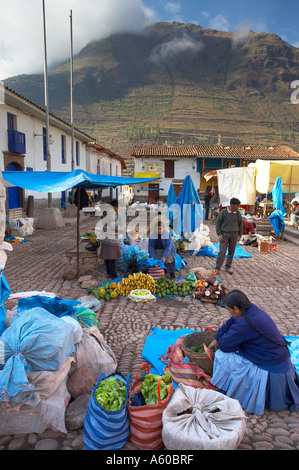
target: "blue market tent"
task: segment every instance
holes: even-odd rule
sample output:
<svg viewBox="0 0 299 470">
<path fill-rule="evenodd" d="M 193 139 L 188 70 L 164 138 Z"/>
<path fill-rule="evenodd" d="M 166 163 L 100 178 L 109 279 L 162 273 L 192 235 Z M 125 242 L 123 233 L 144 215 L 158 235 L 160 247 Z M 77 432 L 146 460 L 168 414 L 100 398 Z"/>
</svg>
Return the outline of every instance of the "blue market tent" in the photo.
<svg viewBox="0 0 299 470">
<path fill-rule="evenodd" d="M 269 215 L 269 220 L 274 228 L 276 237 L 283 231 L 285 227 L 284 218 L 286 215 L 286 210 L 283 205 L 283 195 L 282 182 L 281 177 L 277 177 L 274 184 L 272 192 L 273 202 L 274 207 L 276 210 Z"/>
<path fill-rule="evenodd" d="M 203 208 L 195 188 L 192 179 L 188 174 L 184 180 L 182 189 L 177 198 L 175 204 L 179 206 L 181 215 L 180 219 L 181 227 L 178 226 L 178 218 L 174 219 L 173 225 L 173 230 L 177 233 L 183 233 L 187 235 L 190 235 L 198 228 L 203 217 Z"/>
<path fill-rule="evenodd" d="M 64 191 L 73 188 L 84 188 L 85 190 L 96 189 L 102 189 L 110 187 L 115 188 L 119 186 L 144 183 L 158 179 L 156 178 L 146 178 L 120 177 L 105 175 L 92 174 L 79 169 L 71 172 L 63 172 L 33 171 L 29 172 L 19 171 L 3 171 L 2 176 L 4 180 L 14 185 L 31 191 L 52 193 Z M 79 232 L 79 206 L 77 212 L 77 272 L 79 272 L 79 243 L 80 239 Z"/>
<path fill-rule="evenodd" d="M 19 171 L 3 171 L 2 174 L 3 179 L 14 185 L 28 190 L 51 193 L 64 191 L 68 189 L 82 187 L 87 190 L 94 189 L 101 189 L 111 187 L 115 188 L 119 186 L 144 183 L 158 179 L 156 178 L 146 178 L 120 177 L 105 175 L 99 175 L 88 173 L 79 169 L 71 172 L 58 172 L 36 171 L 27 172 Z"/>
<path fill-rule="evenodd" d="M 167 206 L 169 207 L 176 202 L 177 197 L 175 191 L 173 184 L 171 183 L 168 194 L 167 199 Z"/>
</svg>

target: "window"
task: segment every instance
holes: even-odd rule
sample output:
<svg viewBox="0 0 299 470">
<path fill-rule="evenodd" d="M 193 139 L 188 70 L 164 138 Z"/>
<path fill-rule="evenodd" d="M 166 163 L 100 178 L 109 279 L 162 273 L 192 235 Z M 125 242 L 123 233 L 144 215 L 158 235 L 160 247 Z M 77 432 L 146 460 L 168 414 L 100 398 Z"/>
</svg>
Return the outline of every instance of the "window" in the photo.
<svg viewBox="0 0 299 470">
<path fill-rule="evenodd" d="M 47 145 L 46 132 L 46 128 L 43 127 L 43 160 L 46 161 L 47 161 Z"/>
<path fill-rule="evenodd" d="M 76 152 L 76 165 L 79 166 L 80 164 L 80 148 L 79 143 L 80 142 L 76 141 L 76 146 L 75 144 Z"/>
<path fill-rule="evenodd" d="M 97 163 L 97 174 L 100 174 L 100 161 L 98 158 Z"/>
<path fill-rule="evenodd" d="M 66 162 L 66 137 L 63 135 L 61 135 L 61 147 L 62 155 L 61 153 L 62 157 L 62 163 L 65 164 Z"/>
<path fill-rule="evenodd" d="M 16 130 L 17 126 L 16 125 L 16 116 L 10 113 L 7 113 L 7 130 L 10 131 Z"/>
<path fill-rule="evenodd" d="M 165 178 L 174 178 L 174 161 L 172 160 L 165 160 L 165 171 L 164 169 L 165 174 Z"/>
<path fill-rule="evenodd" d="M 226 168 L 235 168 L 236 166 L 236 160 L 230 160 L 226 161 Z"/>
</svg>

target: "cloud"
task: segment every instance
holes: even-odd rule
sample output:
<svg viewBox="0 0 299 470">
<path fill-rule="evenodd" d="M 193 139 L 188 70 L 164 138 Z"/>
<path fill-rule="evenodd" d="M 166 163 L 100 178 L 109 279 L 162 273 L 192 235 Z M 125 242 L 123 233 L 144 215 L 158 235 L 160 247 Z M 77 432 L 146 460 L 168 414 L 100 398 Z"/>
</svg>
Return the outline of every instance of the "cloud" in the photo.
<svg viewBox="0 0 299 470">
<path fill-rule="evenodd" d="M 251 25 L 240 24 L 237 27 L 232 33 L 233 46 L 235 47 L 242 46 L 247 40 L 249 36 L 251 28 Z"/>
<path fill-rule="evenodd" d="M 210 21 L 209 26 L 212 30 L 213 29 L 221 31 L 229 31 L 229 23 L 227 19 L 224 15 L 220 14 L 219 14 Z"/>
<path fill-rule="evenodd" d="M 165 9 L 173 14 L 176 14 L 180 12 L 181 6 L 180 2 L 167 2 L 166 6 L 165 4 Z"/>
<path fill-rule="evenodd" d="M 176 56 L 185 52 L 189 52 L 196 53 L 201 51 L 203 47 L 202 43 L 194 39 L 187 34 L 183 34 L 181 38 L 175 38 L 156 47 L 151 55 L 150 59 L 155 62 L 166 61 Z"/>
<path fill-rule="evenodd" d="M 145 26 L 156 20 L 155 13 L 150 9 L 145 7 L 142 0 L 45 0 L 46 10 L 47 52 L 49 68 L 58 63 L 69 59 L 70 52 L 70 10 L 72 10 L 73 24 L 74 54 L 78 53 L 86 44 L 92 41 L 101 39 L 117 32 L 130 32 L 137 33 L 143 30 Z M 44 52 L 43 37 L 43 27 L 42 4 L 41 0 L 9 0 L 9 2 L 2 2 L 0 20 L 0 80 L 11 76 L 26 73 L 42 73 Z"/>
</svg>

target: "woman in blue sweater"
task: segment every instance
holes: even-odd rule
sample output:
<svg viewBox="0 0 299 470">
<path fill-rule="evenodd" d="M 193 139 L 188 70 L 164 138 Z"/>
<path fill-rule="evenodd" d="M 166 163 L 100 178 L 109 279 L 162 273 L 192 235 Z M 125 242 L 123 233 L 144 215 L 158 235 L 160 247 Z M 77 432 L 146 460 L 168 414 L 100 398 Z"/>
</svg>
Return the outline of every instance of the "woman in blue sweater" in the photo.
<svg viewBox="0 0 299 470">
<path fill-rule="evenodd" d="M 150 258 L 159 259 L 163 262 L 166 267 L 166 271 L 169 273 L 171 278 L 175 278 L 175 266 L 176 250 L 171 234 L 165 229 L 163 224 L 160 220 L 156 225 L 154 232 L 150 235 L 149 239 L 148 250 Z"/>
<path fill-rule="evenodd" d="M 232 317 L 217 331 L 215 338 L 209 346 L 217 349 L 215 355 L 213 373 L 211 383 L 226 393 L 226 395 L 238 400 L 243 408 L 250 413 L 263 414 L 265 407 L 273 411 L 286 409 L 297 412 L 299 408 L 299 376 L 291 360 L 288 346 L 289 344 L 281 334 L 271 317 L 259 307 L 251 303 L 245 294 L 238 290 L 233 290 L 225 297 L 224 302 Z"/>
</svg>

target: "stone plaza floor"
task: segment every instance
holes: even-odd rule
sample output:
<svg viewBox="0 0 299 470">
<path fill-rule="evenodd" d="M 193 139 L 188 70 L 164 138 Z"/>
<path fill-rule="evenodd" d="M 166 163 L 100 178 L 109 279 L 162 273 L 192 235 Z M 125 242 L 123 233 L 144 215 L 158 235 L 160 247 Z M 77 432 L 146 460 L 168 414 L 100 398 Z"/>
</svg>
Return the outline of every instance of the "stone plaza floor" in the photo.
<svg viewBox="0 0 299 470">
<path fill-rule="evenodd" d="M 230 317 L 226 309 L 210 304 L 204 304 L 190 297 L 166 298 L 143 304 L 133 302 L 125 298 L 121 297 L 109 302 L 102 301 L 98 312 L 99 328 L 105 339 L 114 352 L 118 362 L 117 370 L 125 376 L 129 374 L 133 385 L 138 367 L 144 361 L 142 354 L 145 341 L 152 327 L 173 330 L 182 328 L 203 329 L 208 323 L 218 328 Z M 284 240 L 276 239 L 277 250 L 267 253 L 260 253 L 257 247 L 241 246 L 253 257 L 233 259 L 234 274 L 230 275 L 221 270 L 220 277 L 228 289 L 238 288 L 244 291 L 251 300 L 270 314 L 283 335 L 299 336 L 299 298 L 298 275 L 299 247 Z M 4 272 L 12 293 L 32 291 L 43 291 L 52 292 L 65 299 L 77 299 L 88 294 L 77 280 L 68 280 L 63 277 L 67 266 L 65 249 L 76 242 L 76 225 L 68 225 L 62 228 L 52 230 L 36 229 L 28 242 L 13 246 L 13 252 L 8 252 L 8 257 Z M 246 433 L 238 449 L 249 450 L 299 450 L 299 414 L 287 411 L 271 412 L 266 410 L 263 417 L 246 413 L 248 418 Z M 40 435 L 20 435 L 0 437 L 0 450 L 45 449 L 83 449 L 83 428 L 75 431 L 70 431 L 67 435 L 49 430 Z M 189 264 L 180 272 L 180 277 L 186 276 L 191 268 L 201 266 L 209 269 L 215 267 L 215 258 L 184 255 Z M 85 216 L 80 219 L 80 234 L 92 229 L 98 221 L 96 217 Z M 99 282 L 107 280 L 104 265 L 99 265 L 95 278 Z M 214 223 L 209 221 L 212 242 L 218 243 Z M 135 446 L 128 442 L 124 447 L 129 450 L 135 450 Z M 88 268 L 81 271 L 81 275 L 91 273 Z"/>
</svg>

